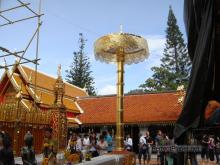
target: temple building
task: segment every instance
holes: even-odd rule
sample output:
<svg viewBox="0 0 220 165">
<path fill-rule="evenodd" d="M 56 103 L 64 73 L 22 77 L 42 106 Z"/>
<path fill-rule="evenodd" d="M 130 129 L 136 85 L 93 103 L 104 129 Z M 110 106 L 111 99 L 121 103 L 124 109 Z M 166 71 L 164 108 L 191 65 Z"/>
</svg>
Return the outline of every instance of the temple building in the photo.
<svg viewBox="0 0 220 165">
<path fill-rule="evenodd" d="M 60 71 L 61 68 L 58 69 L 58 74 L 57 78 L 48 75 L 40 72 L 36 73 L 34 69 L 28 67 L 23 65 L 15 64 L 13 68 L 10 70 L 6 67 L 0 81 L 0 130 L 7 132 L 10 134 L 13 140 L 13 148 L 18 154 L 23 142 L 23 138 L 26 132 L 29 131 L 36 137 L 42 137 L 42 138 L 35 138 L 35 148 L 37 152 L 41 151 L 42 143 L 43 145 L 43 128 L 50 126 L 54 128 L 53 133 L 56 138 L 60 140 L 60 147 L 62 148 L 67 143 L 61 139 L 66 139 L 66 134 L 67 130 L 66 125 L 70 126 L 81 123 L 77 116 L 84 112 L 77 103 L 77 98 L 88 96 L 87 92 L 85 90 L 65 82 L 62 79 Z"/>
<path fill-rule="evenodd" d="M 35 148 L 38 153 L 40 152 L 43 142 L 43 130 L 48 126 L 53 128 L 54 137 L 59 140 L 59 148 L 64 148 L 66 144 L 67 134 L 67 129 L 81 132 L 83 133 L 92 131 L 99 132 L 102 130 L 108 129 L 114 137 L 115 132 L 116 114 L 116 95 L 100 96 L 88 96 L 86 90 L 80 88 L 65 82 L 62 79 L 59 66 L 57 77 L 53 77 L 41 72 L 35 72 L 35 70 L 29 67 L 22 65 L 16 64 L 10 71 L 7 67 L 0 80 L 0 130 L 7 132 L 10 134 L 13 140 L 13 146 L 15 153 L 19 154 L 20 149 L 23 144 L 23 136 L 29 131 L 36 137 L 42 137 L 42 138 L 35 138 Z M 175 90 L 171 92 L 137 94 L 125 95 L 124 102 L 124 116 L 125 134 L 131 134 L 135 142 L 138 142 L 138 133 L 145 133 L 146 129 L 150 130 L 154 136 L 159 128 L 167 133 L 172 132 L 174 124 L 176 121 L 181 111 L 182 106 L 178 103 L 179 95 Z M 137 144 L 134 144 L 134 149 L 137 148 Z"/>
<path fill-rule="evenodd" d="M 150 93 L 142 94 L 137 94 L 125 95 L 124 100 L 124 116 L 125 134 L 130 134 L 133 138 L 135 142 L 138 142 L 139 133 L 145 133 L 147 128 L 152 134 L 152 136 L 155 136 L 157 130 L 160 129 L 167 133 L 172 133 L 174 125 L 181 111 L 182 106 L 178 103 L 179 95 L 175 90 L 171 92 Z M 82 123 L 78 131 L 84 132 L 88 132 L 92 131 L 99 132 L 102 130 L 108 129 L 113 135 L 115 134 L 116 112 L 116 95 L 110 95 L 108 96 L 86 97 L 79 98 L 78 102 L 84 113 L 80 115 L 79 119 Z M 138 147 L 138 143 L 134 144 L 134 149 Z"/>
</svg>

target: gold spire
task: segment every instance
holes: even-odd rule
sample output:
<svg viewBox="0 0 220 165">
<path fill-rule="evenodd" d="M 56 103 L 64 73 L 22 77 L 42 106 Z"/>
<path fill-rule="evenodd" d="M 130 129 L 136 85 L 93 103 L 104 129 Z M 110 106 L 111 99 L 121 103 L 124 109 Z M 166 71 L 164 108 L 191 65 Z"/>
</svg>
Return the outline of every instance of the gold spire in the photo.
<svg viewBox="0 0 220 165">
<path fill-rule="evenodd" d="M 58 77 L 57 78 L 54 89 L 55 98 L 54 103 L 55 104 L 59 106 L 63 106 L 63 98 L 65 91 L 64 86 L 65 88 L 65 85 L 62 79 L 61 72 L 61 65 L 58 65 L 57 74 Z"/>
</svg>

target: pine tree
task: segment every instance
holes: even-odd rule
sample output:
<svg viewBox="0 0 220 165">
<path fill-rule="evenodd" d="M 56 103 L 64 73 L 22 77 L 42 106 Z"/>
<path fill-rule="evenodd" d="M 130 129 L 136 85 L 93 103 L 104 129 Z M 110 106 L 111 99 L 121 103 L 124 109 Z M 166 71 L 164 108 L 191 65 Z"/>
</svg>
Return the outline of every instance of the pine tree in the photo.
<svg viewBox="0 0 220 165">
<path fill-rule="evenodd" d="M 187 86 L 187 81 L 188 83 L 190 73 L 191 65 L 190 59 L 189 59 L 186 45 L 184 42 L 183 35 L 180 31 L 179 27 L 178 27 L 176 18 L 171 7 L 170 6 L 169 10 L 166 33 L 166 40 L 165 47 L 160 67 L 154 67 L 150 69 L 154 72 L 154 73 L 151 78 L 147 79 L 144 84 L 140 85 L 140 87 L 144 89 L 146 91 L 157 91 L 172 90 L 176 90 L 177 86 L 181 84 Z"/>
<path fill-rule="evenodd" d="M 72 84 L 81 88 L 86 88 L 87 91 L 89 95 L 96 95 L 95 89 L 94 86 L 94 79 L 92 76 L 91 65 L 89 59 L 86 55 L 84 51 L 85 47 L 86 40 L 81 32 L 79 35 L 79 51 L 73 53 L 73 61 L 68 70 L 66 70 L 67 75 L 66 76 L 66 81 Z"/>
</svg>

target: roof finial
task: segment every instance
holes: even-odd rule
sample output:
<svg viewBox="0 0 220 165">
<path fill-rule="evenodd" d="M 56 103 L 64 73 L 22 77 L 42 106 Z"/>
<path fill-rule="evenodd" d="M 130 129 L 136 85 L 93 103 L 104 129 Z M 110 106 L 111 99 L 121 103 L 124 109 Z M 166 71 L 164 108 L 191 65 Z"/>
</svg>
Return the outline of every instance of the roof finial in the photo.
<svg viewBox="0 0 220 165">
<path fill-rule="evenodd" d="M 123 33 L 123 25 L 120 25 L 120 33 Z"/>
<path fill-rule="evenodd" d="M 61 64 L 58 65 L 57 73 L 58 77 L 61 77 Z"/>
<path fill-rule="evenodd" d="M 31 70 L 29 77 L 29 82 L 32 82 L 32 72 Z"/>
</svg>

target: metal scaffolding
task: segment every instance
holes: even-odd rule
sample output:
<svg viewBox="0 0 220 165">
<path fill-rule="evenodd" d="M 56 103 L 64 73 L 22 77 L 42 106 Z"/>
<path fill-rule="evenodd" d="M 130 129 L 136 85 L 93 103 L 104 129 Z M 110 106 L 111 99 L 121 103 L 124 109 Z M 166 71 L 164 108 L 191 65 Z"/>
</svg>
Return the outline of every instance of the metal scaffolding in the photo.
<svg viewBox="0 0 220 165">
<path fill-rule="evenodd" d="M 37 18 L 37 26 L 36 30 L 32 36 L 29 42 L 24 50 L 14 52 L 9 50 L 9 49 L 0 46 L 0 50 L 3 54 L 0 55 L 0 59 L 3 58 L 10 56 L 15 56 L 13 57 L 17 58 L 17 64 L 29 63 L 33 63 L 36 66 L 40 63 L 37 62 L 41 59 L 38 58 L 39 42 L 39 33 L 40 27 L 42 24 L 41 20 L 39 19 L 45 14 L 41 14 L 41 0 L 39 0 L 39 9 L 38 13 L 36 12 L 30 7 L 31 3 L 25 3 L 20 0 L 14 0 L 16 1 L 20 4 L 18 5 L 7 9 L 1 10 L 0 8 L 0 20 L 1 18 L 6 21 L 6 23 L 0 24 L 0 28 L 1 27 L 9 25 L 12 25 L 19 22 L 25 21 L 30 19 Z M 5 16 L 4 14 L 7 12 L 12 11 L 17 11 L 15 10 L 20 8 L 24 8 L 30 12 L 31 14 L 31 16 L 15 20 L 12 20 L 12 19 Z M 35 37 L 37 38 L 36 43 L 36 51 L 35 58 L 33 59 L 29 59 L 24 57 L 27 50 L 33 41 Z M 11 64 L 7 65 L 0 65 L 0 69 L 8 67 L 15 65 L 16 64 Z M 37 67 L 35 67 L 36 70 Z M 1 0 L 0 2 L 1 4 Z"/>
<path fill-rule="evenodd" d="M 6 22 L 2 24 L 0 24 L 0 28 L 3 27 L 12 25 L 17 23 L 20 22 L 26 21 L 35 18 L 37 23 L 36 25 L 36 29 L 34 33 L 31 37 L 24 50 L 16 51 L 12 51 L 0 45 L 0 60 L 3 59 L 4 59 L 5 62 L 4 65 L 1 65 L 0 63 L 0 69 L 3 69 L 20 64 L 31 63 L 35 65 L 35 80 L 34 84 L 35 88 L 35 93 L 36 93 L 37 73 L 37 66 L 40 64 L 38 63 L 40 59 L 38 54 L 39 50 L 39 36 L 40 28 L 42 24 L 41 18 L 44 14 L 41 13 L 41 0 L 39 0 L 38 12 L 36 12 L 30 7 L 31 5 L 31 3 L 25 3 L 20 0 L 14 0 L 19 3 L 17 4 L 19 5 L 6 9 L 2 10 L 1 7 L 1 0 L 0 1 L 0 19 L 2 19 Z M 30 16 L 18 19 L 16 19 L 8 18 L 5 13 L 13 11 L 16 13 L 16 10 L 21 8 L 28 11 L 31 15 Z M 25 55 L 28 49 L 33 42 L 34 39 L 36 39 L 36 50 L 35 57 L 32 59 L 25 57 Z M 7 64 L 5 58 L 8 57 L 15 57 L 16 59 L 16 63 L 11 64 Z M 10 80 L 15 70 L 12 70 L 12 72 L 9 78 Z"/>
</svg>

